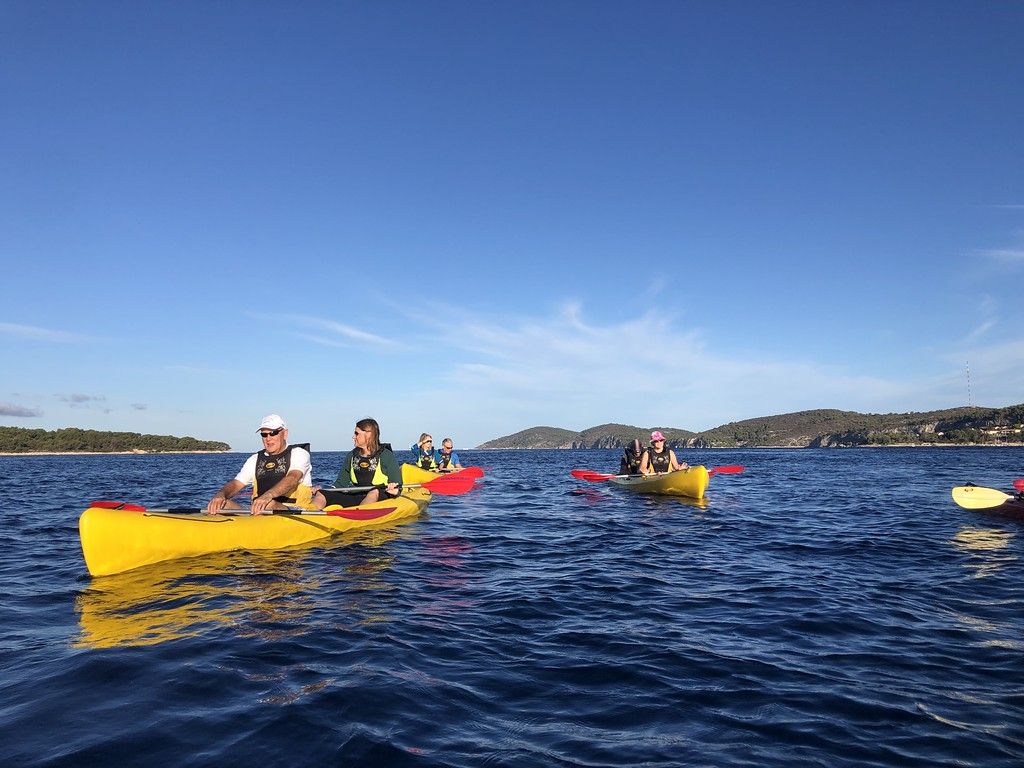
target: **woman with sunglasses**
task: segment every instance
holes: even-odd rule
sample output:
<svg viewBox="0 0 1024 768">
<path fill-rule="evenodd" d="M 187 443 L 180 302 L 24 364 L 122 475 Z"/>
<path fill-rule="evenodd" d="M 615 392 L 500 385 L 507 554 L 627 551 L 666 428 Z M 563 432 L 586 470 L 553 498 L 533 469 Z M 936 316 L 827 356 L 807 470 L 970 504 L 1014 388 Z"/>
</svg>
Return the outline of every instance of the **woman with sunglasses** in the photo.
<svg viewBox="0 0 1024 768">
<path fill-rule="evenodd" d="M 335 482 L 335 488 L 346 488 L 374 486 L 364 497 L 357 494 L 332 494 L 331 503 L 340 503 L 344 506 L 356 506 L 399 496 L 402 491 L 402 477 L 401 468 L 390 444 L 380 443 L 380 431 L 378 423 L 373 418 L 365 418 L 356 423 L 353 435 L 354 448 L 344 459 Z"/>
<path fill-rule="evenodd" d="M 270 414 L 263 419 L 258 430 L 263 444 L 262 450 L 250 456 L 234 479 L 225 484 L 222 488 L 208 503 L 208 512 L 216 513 L 224 509 L 241 509 L 240 505 L 231 498 L 248 485 L 252 485 L 251 514 L 257 515 L 276 509 L 285 509 L 292 505 L 312 510 L 318 506 L 312 498 L 311 460 L 307 444 L 287 445 L 288 429 L 284 420 L 278 414 Z"/>
<path fill-rule="evenodd" d="M 651 435 L 651 447 L 644 452 L 640 465 L 640 473 L 644 475 L 661 474 L 688 468 L 688 464 L 684 462 L 680 463 L 672 450 L 667 447 L 666 439 L 660 431 L 656 430 Z"/>
<path fill-rule="evenodd" d="M 431 435 L 427 433 L 422 433 L 417 443 L 411 447 L 414 459 L 413 464 L 422 469 L 432 471 L 438 471 L 438 462 Z"/>
</svg>

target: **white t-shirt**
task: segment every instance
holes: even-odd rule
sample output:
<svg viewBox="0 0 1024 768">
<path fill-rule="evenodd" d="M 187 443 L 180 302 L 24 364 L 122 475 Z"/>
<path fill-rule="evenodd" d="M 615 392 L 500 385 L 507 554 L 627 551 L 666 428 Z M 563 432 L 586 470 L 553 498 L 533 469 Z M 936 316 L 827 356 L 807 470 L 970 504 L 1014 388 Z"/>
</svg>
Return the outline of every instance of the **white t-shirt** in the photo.
<svg viewBox="0 0 1024 768">
<path fill-rule="evenodd" d="M 310 454 L 305 448 L 293 447 L 291 453 L 291 458 L 289 466 L 289 472 L 297 470 L 302 471 L 303 475 L 300 481 L 300 485 L 312 486 Z M 252 485 L 255 479 L 255 473 L 259 452 L 250 456 L 246 461 L 241 470 L 234 479 L 246 486 Z"/>
</svg>

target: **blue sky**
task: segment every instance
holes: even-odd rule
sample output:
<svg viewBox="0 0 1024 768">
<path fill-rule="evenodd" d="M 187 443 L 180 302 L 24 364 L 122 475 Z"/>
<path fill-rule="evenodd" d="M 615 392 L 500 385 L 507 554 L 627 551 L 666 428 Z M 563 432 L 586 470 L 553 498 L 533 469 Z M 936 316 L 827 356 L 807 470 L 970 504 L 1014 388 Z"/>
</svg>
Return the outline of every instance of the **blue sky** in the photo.
<svg viewBox="0 0 1024 768">
<path fill-rule="evenodd" d="M 384 439 L 406 448 L 424 430 L 464 448 L 535 425 L 581 429 L 607 422 L 701 429 L 744 418 L 816 408 L 887 412 L 955 407 L 968 403 L 967 362 L 973 405 L 1000 406 L 1024 402 L 1024 327 L 1020 311 L 1024 275 L 1023 4 L 996 2 L 438 2 L 130 2 L 0 2 L 0 253 L 4 301 L 0 309 L 0 424 L 51 429 L 66 426 L 197 436 L 253 450 L 260 416 L 279 411 L 291 424 L 291 437 L 324 451 L 349 448 L 352 423 L 369 414 L 381 421 Z"/>
</svg>

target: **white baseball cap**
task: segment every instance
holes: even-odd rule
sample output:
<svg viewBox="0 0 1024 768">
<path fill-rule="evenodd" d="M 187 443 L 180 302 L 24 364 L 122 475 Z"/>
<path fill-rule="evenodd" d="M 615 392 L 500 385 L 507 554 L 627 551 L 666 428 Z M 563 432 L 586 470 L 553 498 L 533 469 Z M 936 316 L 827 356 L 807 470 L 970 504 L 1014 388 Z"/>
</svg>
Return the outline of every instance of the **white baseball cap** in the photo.
<svg viewBox="0 0 1024 768">
<path fill-rule="evenodd" d="M 264 429 L 287 429 L 287 424 L 278 414 L 271 414 L 264 417 L 257 431 Z"/>
</svg>

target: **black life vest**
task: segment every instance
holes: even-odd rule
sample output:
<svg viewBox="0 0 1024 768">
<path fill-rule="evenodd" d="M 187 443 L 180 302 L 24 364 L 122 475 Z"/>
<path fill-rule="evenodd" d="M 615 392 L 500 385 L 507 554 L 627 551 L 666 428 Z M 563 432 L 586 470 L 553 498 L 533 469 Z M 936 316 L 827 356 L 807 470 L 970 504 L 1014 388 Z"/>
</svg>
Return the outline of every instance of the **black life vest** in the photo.
<svg viewBox="0 0 1024 768">
<path fill-rule="evenodd" d="M 452 465 L 452 460 L 455 454 L 454 451 L 446 455 L 443 451 L 439 454 L 440 457 L 437 465 L 439 469 L 449 469 Z"/>
<path fill-rule="evenodd" d="M 633 451 L 631 447 L 627 446 L 624 450 L 623 455 L 620 460 L 620 465 L 619 474 L 639 474 L 643 451 L 637 453 Z"/>
<path fill-rule="evenodd" d="M 659 454 L 652 449 L 648 449 L 649 463 L 649 468 L 656 472 L 661 473 L 668 472 L 671 465 L 671 456 L 669 448 L 665 447 L 662 453 Z"/>
<path fill-rule="evenodd" d="M 390 449 L 390 444 L 382 444 L 377 451 L 369 456 L 363 456 L 358 449 L 353 450 L 350 456 L 350 477 L 356 487 L 387 485 L 389 479 L 380 467 L 380 457 L 385 449 Z"/>
<path fill-rule="evenodd" d="M 429 454 L 421 451 L 417 464 L 418 467 L 425 470 L 435 470 L 438 468 L 438 464 L 435 458 L 435 454 L 432 450 Z"/>
<path fill-rule="evenodd" d="M 265 449 L 260 451 L 257 457 L 253 487 L 253 498 L 257 497 L 266 490 L 271 488 L 287 475 L 290 467 L 292 450 L 298 447 L 309 451 L 309 443 L 288 445 L 280 454 L 269 455 Z M 283 503 L 295 503 L 295 498 L 280 496 L 273 500 Z"/>
</svg>

